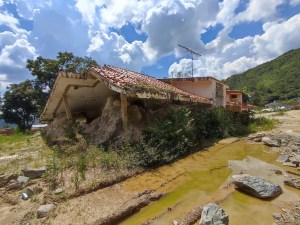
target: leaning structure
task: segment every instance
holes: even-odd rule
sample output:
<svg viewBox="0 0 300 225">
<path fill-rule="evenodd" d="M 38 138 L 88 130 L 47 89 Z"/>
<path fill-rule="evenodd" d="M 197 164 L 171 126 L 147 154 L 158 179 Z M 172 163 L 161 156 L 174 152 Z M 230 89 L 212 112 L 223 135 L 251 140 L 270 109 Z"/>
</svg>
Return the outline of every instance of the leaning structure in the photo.
<svg viewBox="0 0 300 225">
<path fill-rule="evenodd" d="M 141 131 L 147 124 L 147 122 L 167 113 L 168 109 L 185 106 L 190 107 L 196 105 L 205 108 L 209 108 L 213 107 L 214 103 L 213 99 L 201 96 L 178 88 L 164 81 L 132 71 L 108 65 L 102 67 L 96 66 L 92 66 L 84 76 L 77 74 L 66 72 L 59 72 L 56 80 L 44 110 L 40 117 L 41 122 L 48 123 L 46 134 L 50 140 L 55 140 L 64 135 L 64 125 L 70 120 L 76 120 L 80 121 L 83 128 L 83 132 L 89 135 L 95 144 L 102 144 L 114 138 L 118 138 L 125 136 L 132 139 L 140 137 Z"/>
</svg>

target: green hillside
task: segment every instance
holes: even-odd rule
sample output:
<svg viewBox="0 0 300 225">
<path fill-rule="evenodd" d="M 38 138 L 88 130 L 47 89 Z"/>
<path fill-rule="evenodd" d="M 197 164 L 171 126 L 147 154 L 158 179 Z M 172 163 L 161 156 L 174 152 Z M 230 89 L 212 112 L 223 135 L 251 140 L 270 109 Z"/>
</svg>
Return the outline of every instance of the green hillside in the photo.
<svg viewBox="0 0 300 225">
<path fill-rule="evenodd" d="M 253 103 L 257 105 L 263 105 L 269 102 L 276 100 L 284 100 L 291 99 L 296 97 L 300 97 L 300 49 L 298 49 L 289 51 L 284 54 L 273 60 L 260 65 L 245 72 L 240 74 L 234 75 L 224 81 L 230 85 L 230 89 L 237 89 L 244 90 L 251 95 Z"/>
</svg>

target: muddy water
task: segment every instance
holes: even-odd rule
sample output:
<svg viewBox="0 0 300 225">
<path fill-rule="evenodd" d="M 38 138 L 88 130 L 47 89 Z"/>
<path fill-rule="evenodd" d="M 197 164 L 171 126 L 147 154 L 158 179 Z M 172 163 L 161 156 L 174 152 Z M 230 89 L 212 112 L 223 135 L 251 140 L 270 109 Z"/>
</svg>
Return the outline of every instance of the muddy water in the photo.
<svg viewBox="0 0 300 225">
<path fill-rule="evenodd" d="M 151 204 L 121 223 L 123 225 L 131 225 L 140 224 L 152 218 L 156 218 L 149 224 L 156 224 L 160 225 L 171 224 L 173 220 L 180 218 L 189 211 L 198 206 L 209 202 L 222 200 L 222 206 L 230 215 L 230 225 L 240 224 L 241 219 L 244 225 L 251 224 L 263 225 L 268 224 L 272 224 L 273 219 L 271 215 L 274 212 L 279 211 L 279 207 L 271 202 L 259 200 L 238 192 L 232 193 L 234 189 L 219 189 L 233 171 L 227 166 L 229 160 L 241 160 L 248 156 L 257 158 L 269 163 L 275 163 L 278 155 L 270 152 L 269 148 L 263 145 L 246 143 L 243 141 L 239 141 L 229 144 L 218 144 L 203 151 L 194 154 L 170 165 L 162 167 L 156 170 L 139 175 L 122 183 L 120 188 L 129 192 L 141 192 L 146 189 L 156 189 L 160 192 L 167 192 L 166 196 L 160 200 Z"/>
</svg>

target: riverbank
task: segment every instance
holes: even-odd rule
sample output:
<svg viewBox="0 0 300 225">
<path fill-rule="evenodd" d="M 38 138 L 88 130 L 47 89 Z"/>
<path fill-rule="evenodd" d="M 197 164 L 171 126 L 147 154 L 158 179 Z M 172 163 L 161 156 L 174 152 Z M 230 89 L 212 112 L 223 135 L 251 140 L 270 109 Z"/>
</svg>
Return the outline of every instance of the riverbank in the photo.
<svg viewBox="0 0 300 225">
<path fill-rule="evenodd" d="M 282 208 L 293 213 L 293 205 L 295 200 L 299 199 L 299 192 L 295 188 L 284 186 L 283 181 L 284 177 L 290 175 L 286 170 L 297 172 L 295 168 L 286 167 L 276 161 L 280 152 L 280 148 L 269 147 L 261 143 L 251 143 L 241 139 L 231 139 L 223 140 L 211 147 L 195 153 L 174 163 L 140 174 L 104 188 L 93 190 L 82 195 L 59 202 L 39 194 L 29 200 L 24 201 L 19 198 L 22 191 L 5 194 L 0 202 L 1 214 L 0 224 L 18 224 L 28 222 L 32 224 L 124 224 L 171 224 L 175 223 L 182 224 L 191 224 L 198 221 L 201 206 L 209 202 L 218 202 L 228 212 L 231 225 L 240 225 L 243 218 L 243 225 L 258 224 L 270 224 L 274 221 L 272 213 L 283 213 Z M 239 192 L 229 183 L 230 174 L 236 174 L 245 172 L 255 175 L 261 175 L 265 178 L 281 184 L 284 188 L 283 195 L 272 201 L 262 201 Z M 277 133 L 300 134 L 300 111 L 289 111 L 284 116 L 274 117 L 280 121 L 276 129 L 265 134 Z M 54 203 L 55 208 L 45 219 L 36 219 L 36 212 L 40 204 Z M 275 174 L 275 169 L 283 171 L 282 175 Z M 14 199 L 17 199 L 17 204 L 12 204 Z"/>
</svg>

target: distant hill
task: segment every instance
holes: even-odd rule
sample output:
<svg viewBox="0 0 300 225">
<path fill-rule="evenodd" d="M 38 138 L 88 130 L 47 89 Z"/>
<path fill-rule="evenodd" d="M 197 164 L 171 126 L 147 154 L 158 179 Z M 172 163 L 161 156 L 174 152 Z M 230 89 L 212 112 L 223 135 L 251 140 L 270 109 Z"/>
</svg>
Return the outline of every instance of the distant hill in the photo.
<svg viewBox="0 0 300 225">
<path fill-rule="evenodd" d="M 275 100 L 286 100 L 298 97 L 300 97 L 300 49 L 298 49 L 289 51 L 275 59 L 248 70 L 242 74 L 233 75 L 224 81 L 230 86 L 230 89 L 235 89 L 244 90 L 251 95 L 253 103 L 256 105 L 263 105 L 267 103 L 272 102 Z"/>
</svg>

